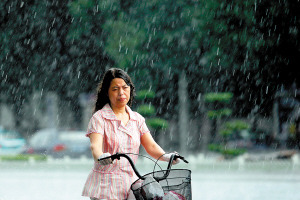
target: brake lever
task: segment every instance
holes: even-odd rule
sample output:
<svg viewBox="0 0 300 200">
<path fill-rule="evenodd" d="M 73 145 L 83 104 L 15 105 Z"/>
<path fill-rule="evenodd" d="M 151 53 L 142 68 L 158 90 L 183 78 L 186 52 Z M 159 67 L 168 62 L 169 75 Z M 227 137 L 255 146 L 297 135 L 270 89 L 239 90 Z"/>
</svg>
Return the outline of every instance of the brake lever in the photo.
<svg viewBox="0 0 300 200">
<path fill-rule="evenodd" d="M 175 155 L 174 158 L 174 160 L 178 158 L 182 160 L 186 163 L 189 163 L 184 157 L 179 155 Z"/>
</svg>

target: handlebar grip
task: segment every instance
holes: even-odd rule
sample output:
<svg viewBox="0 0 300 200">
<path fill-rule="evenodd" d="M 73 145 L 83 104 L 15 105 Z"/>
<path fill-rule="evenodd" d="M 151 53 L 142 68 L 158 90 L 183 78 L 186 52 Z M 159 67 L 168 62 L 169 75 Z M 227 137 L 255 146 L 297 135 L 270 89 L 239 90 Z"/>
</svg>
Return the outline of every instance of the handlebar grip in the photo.
<svg viewBox="0 0 300 200">
<path fill-rule="evenodd" d="M 189 163 L 184 157 L 179 155 L 175 155 L 174 158 L 174 160 L 178 158 L 182 160 L 186 163 Z"/>
<path fill-rule="evenodd" d="M 120 160 L 120 156 L 119 153 L 115 153 L 117 154 L 114 154 L 110 156 L 99 159 L 97 160 L 100 161 L 106 159 L 111 158 L 112 161 L 116 159 Z"/>
</svg>

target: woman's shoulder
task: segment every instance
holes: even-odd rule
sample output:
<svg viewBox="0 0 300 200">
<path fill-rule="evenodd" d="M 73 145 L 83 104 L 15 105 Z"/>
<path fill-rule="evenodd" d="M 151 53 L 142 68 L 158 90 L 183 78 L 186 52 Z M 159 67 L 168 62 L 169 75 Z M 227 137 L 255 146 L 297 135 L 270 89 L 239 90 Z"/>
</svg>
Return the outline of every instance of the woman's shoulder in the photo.
<svg viewBox="0 0 300 200">
<path fill-rule="evenodd" d="M 103 108 L 95 112 L 92 117 L 94 118 L 109 119 L 115 119 L 115 116 L 112 110 L 108 104 L 106 104 Z"/>
<path fill-rule="evenodd" d="M 133 120 L 134 119 L 137 121 L 144 121 L 145 119 L 142 115 L 135 111 L 132 111 L 133 116 Z"/>
<path fill-rule="evenodd" d="M 144 118 L 142 115 L 135 111 L 133 111 L 133 113 L 135 116 L 135 117 L 139 119 Z"/>
<path fill-rule="evenodd" d="M 146 119 L 142 116 L 142 115 L 135 111 L 131 110 L 131 108 L 127 107 L 128 112 L 129 110 L 130 118 L 137 121 L 142 121 Z"/>
<path fill-rule="evenodd" d="M 100 110 L 96 111 L 96 112 L 92 114 L 91 119 L 92 120 L 100 120 L 101 119 L 102 121 L 103 117 L 103 112 L 102 114 L 101 110 Z"/>
</svg>

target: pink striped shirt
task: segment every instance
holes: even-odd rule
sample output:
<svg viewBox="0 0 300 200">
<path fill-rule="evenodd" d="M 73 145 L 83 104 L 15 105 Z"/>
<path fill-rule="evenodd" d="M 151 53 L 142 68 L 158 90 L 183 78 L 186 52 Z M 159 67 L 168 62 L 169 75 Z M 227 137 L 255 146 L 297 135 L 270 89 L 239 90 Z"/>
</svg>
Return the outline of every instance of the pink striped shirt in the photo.
<svg viewBox="0 0 300 200">
<path fill-rule="evenodd" d="M 110 154 L 121 153 L 132 153 L 139 154 L 140 139 L 143 134 L 150 132 L 146 125 L 145 120 L 141 115 L 136 112 L 134 112 L 126 105 L 126 109 L 129 114 L 130 118 L 129 122 L 124 126 L 117 118 L 110 106 L 107 103 L 103 108 L 95 113 L 90 120 L 86 135 L 88 138 L 91 133 L 95 133 L 103 135 L 103 144 L 104 152 L 109 152 Z M 94 197 L 100 199 L 119 199 L 117 200 L 127 199 L 132 182 L 136 180 L 137 178 L 129 163 L 124 157 L 119 160 L 114 160 L 114 163 L 109 165 L 101 165 L 97 162 L 94 163 L 94 166 L 87 179 L 82 194 L 83 196 Z M 133 155 L 129 155 L 135 164 L 137 156 Z"/>
</svg>

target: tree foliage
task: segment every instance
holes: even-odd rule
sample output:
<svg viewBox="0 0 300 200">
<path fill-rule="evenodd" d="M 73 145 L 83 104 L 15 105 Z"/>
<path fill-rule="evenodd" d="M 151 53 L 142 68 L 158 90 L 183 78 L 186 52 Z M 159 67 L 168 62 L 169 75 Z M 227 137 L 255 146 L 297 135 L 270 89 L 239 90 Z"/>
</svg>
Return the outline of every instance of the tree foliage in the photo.
<svg viewBox="0 0 300 200">
<path fill-rule="evenodd" d="M 259 105 L 261 114 L 268 115 L 271 111 L 271 106 L 275 92 L 283 86 L 289 88 L 294 82 L 299 86 L 298 58 L 300 53 L 299 42 L 300 5 L 298 1 L 289 0 L 271 1 L 263 0 L 229 1 L 213 0 L 205 1 L 181 0 L 177 1 L 139 0 L 79 0 L 59 1 L 47 0 L 39 1 L 35 0 L 25 1 L 6 0 L 0 2 L 0 37 L 1 101 L 15 106 L 17 113 L 21 114 L 23 105 L 34 91 L 40 91 L 42 96 L 48 91 L 56 91 L 61 98 L 73 105 L 74 111 L 78 109 L 77 96 L 82 92 L 93 92 L 105 69 L 115 66 L 125 69 L 132 77 L 138 89 L 152 89 L 156 95 L 154 102 L 158 114 L 171 119 L 178 110 L 178 78 L 184 72 L 187 77 L 192 114 L 196 117 L 199 104 L 198 99 L 200 95 L 210 92 L 230 92 L 234 94 L 234 115 L 247 115 L 255 105 Z"/>
</svg>

